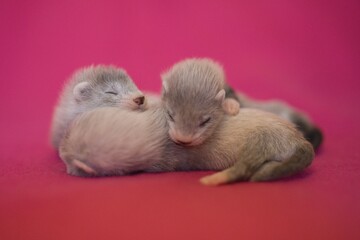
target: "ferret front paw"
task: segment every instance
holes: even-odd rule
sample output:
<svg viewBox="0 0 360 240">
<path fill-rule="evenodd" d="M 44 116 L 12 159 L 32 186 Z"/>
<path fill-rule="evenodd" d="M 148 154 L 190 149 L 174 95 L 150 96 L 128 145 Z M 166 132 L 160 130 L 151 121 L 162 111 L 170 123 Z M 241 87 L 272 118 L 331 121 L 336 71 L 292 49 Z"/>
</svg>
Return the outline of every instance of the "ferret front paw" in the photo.
<svg viewBox="0 0 360 240">
<path fill-rule="evenodd" d="M 226 98 L 223 102 L 222 106 L 224 111 L 227 112 L 225 113 L 231 116 L 234 116 L 238 114 L 240 110 L 240 104 L 234 99 L 230 98 Z"/>
</svg>

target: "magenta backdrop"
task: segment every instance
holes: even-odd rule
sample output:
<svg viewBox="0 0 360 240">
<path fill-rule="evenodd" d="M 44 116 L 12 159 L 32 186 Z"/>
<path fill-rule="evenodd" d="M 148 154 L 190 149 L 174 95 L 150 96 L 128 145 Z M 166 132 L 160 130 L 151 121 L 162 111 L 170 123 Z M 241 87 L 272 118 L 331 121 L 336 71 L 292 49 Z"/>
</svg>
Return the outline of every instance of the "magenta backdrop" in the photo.
<svg viewBox="0 0 360 240">
<path fill-rule="evenodd" d="M 360 173 L 359 128 L 360 10 L 360 1 L 157 1 L 29 1 L 2 1 L 0 5 L 0 77 L 0 134 L 0 239 L 103 239 L 107 238 L 134 239 L 360 239 Z M 159 74 L 180 59 L 193 56 L 214 58 L 224 64 L 230 84 L 256 98 L 280 98 L 307 112 L 324 131 L 325 141 L 312 166 L 305 173 L 291 179 L 269 183 L 243 183 L 217 188 L 207 188 L 200 185 L 197 180 L 206 172 L 152 174 L 144 174 L 128 177 L 93 179 L 74 178 L 66 175 L 64 166 L 48 143 L 48 132 L 52 111 L 63 82 L 76 68 L 91 64 L 113 64 L 125 68 L 141 89 L 157 91 L 161 88 Z"/>
</svg>

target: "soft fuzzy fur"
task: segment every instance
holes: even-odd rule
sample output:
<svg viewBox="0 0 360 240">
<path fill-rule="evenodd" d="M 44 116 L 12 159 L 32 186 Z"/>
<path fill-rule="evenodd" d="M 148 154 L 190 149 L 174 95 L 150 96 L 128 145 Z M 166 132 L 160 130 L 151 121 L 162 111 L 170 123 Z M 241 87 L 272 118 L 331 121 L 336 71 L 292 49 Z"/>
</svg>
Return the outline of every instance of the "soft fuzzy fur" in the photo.
<svg viewBox="0 0 360 240">
<path fill-rule="evenodd" d="M 170 128 L 169 133 L 172 140 L 180 144 L 191 146 L 199 145 L 209 137 L 222 119 L 225 114 L 236 115 L 239 111 L 239 105 L 235 100 L 224 101 L 225 95 L 225 75 L 221 66 L 217 63 L 209 59 L 187 59 L 174 65 L 172 68 L 162 75 L 163 84 L 162 95 L 162 99 L 168 115 L 168 120 Z"/>
<path fill-rule="evenodd" d="M 59 101 L 54 110 L 51 131 L 51 141 L 54 147 L 58 148 L 60 142 L 66 130 L 73 119 L 79 114 L 98 107 L 109 106 L 132 109 L 145 108 L 144 96 L 138 89 L 128 74 L 122 69 L 110 66 L 100 66 L 92 66 L 83 68 L 75 72 L 73 75 L 65 85 L 60 95 Z"/>
<path fill-rule="evenodd" d="M 272 114 L 256 110 L 244 109 L 235 117 L 226 116 L 217 127 L 211 137 L 198 146 L 194 147 L 186 147 L 176 144 L 168 138 L 166 114 L 162 106 L 142 112 L 128 111 L 115 108 L 99 108 L 83 114 L 76 119 L 69 130 L 60 147 L 60 155 L 67 166 L 68 173 L 73 175 L 84 176 L 122 175 L 141 171 L 152 172 L 203 170 L 225 170 L 202 179 L 202 183 L 209 185 L 215 185 L 245 180 L 258 181 L 272 180 L 295 174 L 310 165 L 314 156 L 313 148 L 291 124 Z"/>
<path fill-rule="evenodd" d="M 163 75 L 163 85 L 162 104 L 154 104 L 150 110 L 143 112 L 126 111 L 115 108 L 99 108 L 83 113 L 73 122 L 61 144 L 60 155 L 66 164 L 69 174 L 85 176 L 121 175 L 141 171 L 152 172 L 198 170 L 222 170 L 220 172 L 202 179 L 202 183 L 208 185 L 217 185 L 242 180 L 261 181 L 277 179 L 297 173 L 310 165 L 314 156 L 314 152 L 311 146 L 296 129 L 292 124 L 270 113 L 248 109 L 242 109 L 240 114 L 233 116 L 226 114 L 225 101 L 225 78 L 222 68 L 214 62 L 208 59 L 190 59 L 179 63 Z"/>
<path fill-rule="evenodd" d="M 225 88 L 229 94 L 226 96 L 237 100 L 242 108 L 251 108 L 258 109 L 276 114 L 282 118 L 291 122 L 295 125 L 298 130 L 302 132 L 305 138 L 313 145 L 314 149 L 319 148 L 323 140 L 323 136 L 322 132 L 311 120 L 305 113 L 301 112 L 290 106 L 284 102 L 279 100 L 272 100 L 262 101 L 253 99 L 247 96 L 243 93 L 239 92 L 235 95 L 230 92 L 233 92 L 229 86 Z"/>
</svg>

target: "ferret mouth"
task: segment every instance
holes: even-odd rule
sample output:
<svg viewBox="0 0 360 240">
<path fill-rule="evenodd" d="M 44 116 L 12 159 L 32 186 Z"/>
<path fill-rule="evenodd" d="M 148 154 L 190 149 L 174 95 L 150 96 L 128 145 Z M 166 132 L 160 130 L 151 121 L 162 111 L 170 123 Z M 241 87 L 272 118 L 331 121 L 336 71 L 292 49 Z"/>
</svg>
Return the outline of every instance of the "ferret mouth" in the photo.
<svg viewBox="0 0 360 240">
<path fill-rule="evenodd" d="M 190 142 L 182 142 L 175 139 L 172 139 L 172 141 L 176 144 L 180 146 L 187 147 L 195 147 L 201 144 L 203 142 L 196 139 L 194 141 Z"/>
<path fill-rule="evenodd" d="M 194 146 L 190 143 L 182 143 L 177 141 L 173 141 L 175 144 L 180 146 L 187 147 L 191 147 Z"/>
<path fill-rule="evenodd" d="M 125 109 L 136 110 L 141 109 L 142 106 L 140 105 L 138 105 L 130 99 L 124 99 L 120 101 L 118 106 L 121 108 Z"/>
</svg>

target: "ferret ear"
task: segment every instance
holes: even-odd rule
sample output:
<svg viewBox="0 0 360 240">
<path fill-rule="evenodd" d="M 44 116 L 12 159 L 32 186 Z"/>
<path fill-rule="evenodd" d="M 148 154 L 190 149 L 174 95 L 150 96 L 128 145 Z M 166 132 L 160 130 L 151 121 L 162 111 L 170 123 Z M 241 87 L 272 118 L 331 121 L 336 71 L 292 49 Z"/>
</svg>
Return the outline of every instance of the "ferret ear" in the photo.
<svg viewBox="0 0 360 240">
<path fill-rule="evenodd" d="M 225 90 L 223 89 L 219 91 L 215 97 L 216 100 L 222 102 L 224 101 L 225 97 Z"/>
<path fill-rule="evenodd" d="M 88 82 L 81 82 L 76 85 L 73 90 L 73 94 L 76 100 L 81 101 L 85 100 L 89 95 L 90 89 L 90 83 Z"/>
<path fill-rule="evenodd" d="M 165 93 L 168 91 L 168 84 L 164 79 L 162 82 L 162 92 Z"/>
<path fill-rule="evenodd" d="M 162 80 L 162 84 L 161 97 L 164 102 L 167 98 L 169 88 L 168 84 L 166 80 Z"/>
</svg>

